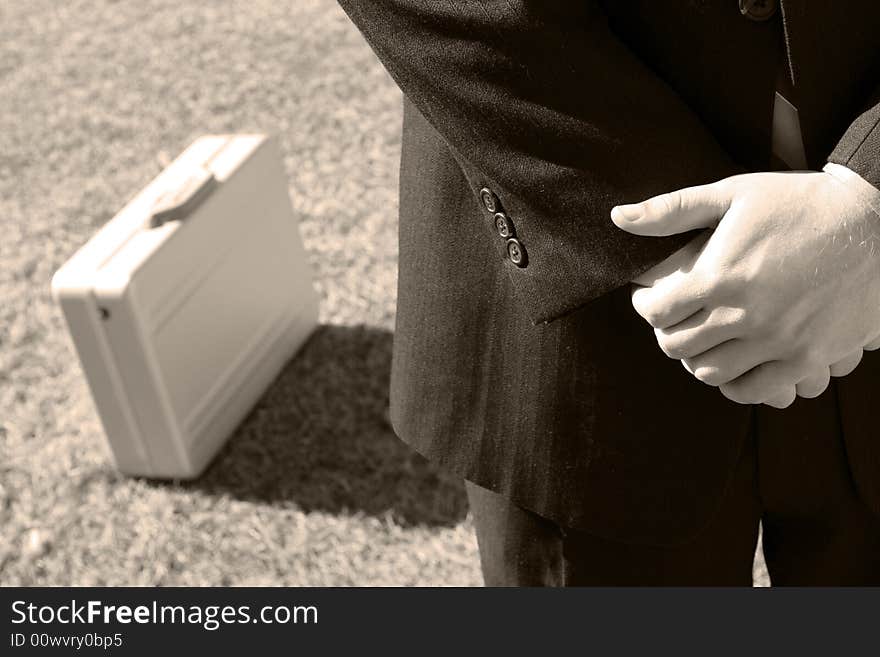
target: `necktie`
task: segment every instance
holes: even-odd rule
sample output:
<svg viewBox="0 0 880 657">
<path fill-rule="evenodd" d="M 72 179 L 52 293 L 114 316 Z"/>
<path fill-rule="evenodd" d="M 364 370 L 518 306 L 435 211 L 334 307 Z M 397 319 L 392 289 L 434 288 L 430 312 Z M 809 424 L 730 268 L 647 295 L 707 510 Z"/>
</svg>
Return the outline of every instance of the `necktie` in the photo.
<svg viewBox="0 0 880 657">
<path fill-rule="evenodd" d="M 772 127 L 772 167 L 779 170 L 792 169 L 796 170 L 808 168 L 802 137 L 798 111 L 793 103 L 794 97 L 794 90 L 788 77 L 786 60 L 783 56 L 778 68 Z"/>
</svg>

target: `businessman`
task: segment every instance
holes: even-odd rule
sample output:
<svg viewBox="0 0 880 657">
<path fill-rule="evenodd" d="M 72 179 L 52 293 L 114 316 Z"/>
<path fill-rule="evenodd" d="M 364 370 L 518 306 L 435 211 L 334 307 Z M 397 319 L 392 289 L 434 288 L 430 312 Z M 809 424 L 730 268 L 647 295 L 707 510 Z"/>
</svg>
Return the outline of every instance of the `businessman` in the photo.
<svg viewBox="0 0 880 657">
<path fill-rule="evenodd" d="M 405 94 L 400 190 L 398 309 L 391 382 L 391 415 L 396 432 L 415 449 L 466 479 L 486 584 L 492 585 L 748 585 L 759 524 L 773 584 L 880 585 L 880 448 L 875 407 L 880 394 L 880 229 L 880 5 L 865 1 L 797 0 L 339 0 Z"/>
</svg>

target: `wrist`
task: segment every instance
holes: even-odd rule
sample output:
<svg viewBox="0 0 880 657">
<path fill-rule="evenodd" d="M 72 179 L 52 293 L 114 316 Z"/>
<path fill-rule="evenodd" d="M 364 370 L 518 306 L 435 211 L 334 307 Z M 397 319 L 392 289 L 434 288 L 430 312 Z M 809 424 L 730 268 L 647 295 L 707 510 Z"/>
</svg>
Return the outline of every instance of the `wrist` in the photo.
<svg viewBox="0 0 880 657">
<path fill-rule="evenodd" d="M 823 172 L 829 175 L 859 198 L 862 203 L 871 209 L 880 221 L 880 190 L 860 176 L 859 174 L 845 166 L 829 162 L 823 168 Z"/>
</svg>

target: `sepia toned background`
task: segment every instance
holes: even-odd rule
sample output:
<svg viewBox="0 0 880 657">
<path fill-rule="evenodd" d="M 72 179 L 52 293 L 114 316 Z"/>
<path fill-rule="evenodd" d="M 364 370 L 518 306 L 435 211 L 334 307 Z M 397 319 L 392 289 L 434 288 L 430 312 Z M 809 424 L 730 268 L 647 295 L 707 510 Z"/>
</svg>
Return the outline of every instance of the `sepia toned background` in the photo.
<svg viewBox="0 0 880 657">
<path fill-rule="evenodd" d="M 395 438 L 386 415 L 396 284 L 396 197 L 401 95 L 333 0 L 239 1 L 5 0 L 0 8 L 0 416 L 0 585 L 480 585 L 476 547 L 462 484 L 423 461 Z M 196 137 L 212 132 L 272 132 L 280 137 L 291 197 L 321 297 L 321 327 L 266 393 L 204 476 L 190 483 L 129 479 L 114 472 L 105 450 L 102 431 L 63 321 L 49 294 L 52 273 L 105 222 Z M 758 563 L 756 581 L 766 585 L 766 574 Z"/>
</svg>

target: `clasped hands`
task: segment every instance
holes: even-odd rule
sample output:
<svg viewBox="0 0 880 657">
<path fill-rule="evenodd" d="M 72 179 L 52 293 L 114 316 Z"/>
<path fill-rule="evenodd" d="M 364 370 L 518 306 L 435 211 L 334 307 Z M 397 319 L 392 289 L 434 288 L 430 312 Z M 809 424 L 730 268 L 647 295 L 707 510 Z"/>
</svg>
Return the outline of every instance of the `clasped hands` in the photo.
<svg viewBox="0 0 880 657">
<path fill-rule="evenodd" d="M 845 376 L 858 366 L 864 351 L 880 348 L 880 218 L 855 191 L 826 172 L 797 171 L 741 174 L 706 185 L 681 189 L 636 204 L 614 207 L 610 217 L 619 228 L 641 236 L 665 236 L 697 229 L 709 229 L 633 282 L 632 301 L 635 310 L 653 327 L 660 348 L 701 382 L 718 387 L 724 396 L 738 403 L 787 407 L 798 397 L 816 397 L 826 389 L 832 376 Z"/>
</svg>

